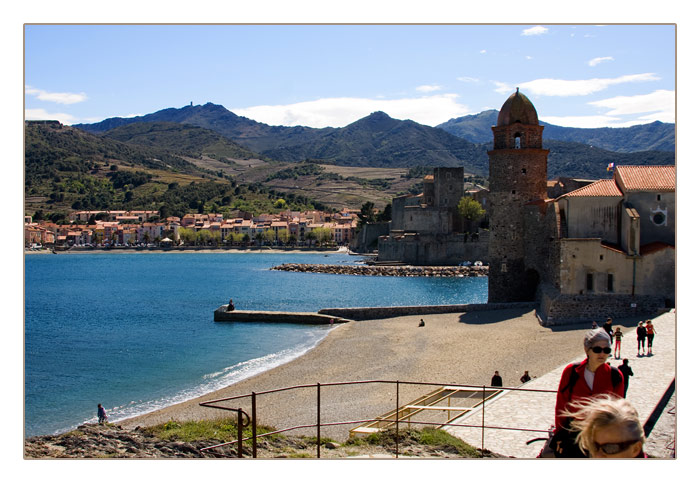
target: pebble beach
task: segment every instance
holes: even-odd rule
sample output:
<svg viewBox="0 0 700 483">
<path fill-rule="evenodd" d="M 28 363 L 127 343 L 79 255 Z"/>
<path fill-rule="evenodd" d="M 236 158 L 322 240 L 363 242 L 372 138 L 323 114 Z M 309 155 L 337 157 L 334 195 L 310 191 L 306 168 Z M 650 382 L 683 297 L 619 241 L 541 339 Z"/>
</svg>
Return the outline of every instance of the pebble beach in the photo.
<svg viewBox="0 0 700 483">
<path fill-rule="evenodd" d="M 490 385 L 491 376 L 497 369 L 503 378 L 504 386 L 518 386 L 520 377 L 526 369 L 532 377 L 547 373 L 575 357 L 584 358 L 582 339 L 590 324 L 548 328 L 540 326 L 533 310 L 509 309 L 489 311 L 408 316 L 377 320 L 357 321 L 338 325 L 317 346 L 295 360 L 205 396 L 119 422 L 124 427 L 150 426 L 173 420 L 180 421 L 230 417 L 235 413 L 199 406 L 201 402 L 249 394 L 256 391 L 258 423 L 281 428 L 316 424 L 317 384 L 370 380 L 428 382 L 443 385 Z M 323 423 L 369 419 L 391 411 L 396 406 L 396 384 L 370 384 L 321 387 L 321 419 Z M 421 385 L 401 385 L 400 403 L 404 404 L 438 387 Z M 344 441 L 353 425 L 337 425 L 322 428 L 322 436 Z M 250 414 L 250 397 L 224 403 L 227 407 L 242 408 Z M 266 394 L 261 392 L 297 385 L 315 385 L 311 387 Z M 315 428 L 303 428 L 294 432 L 315 436 Z M 629 328 L 636 322 L 620 320 L 614 323 Z M 420 318 L 425 319 L 425 327 L 419 327 Z"/>
</svg>

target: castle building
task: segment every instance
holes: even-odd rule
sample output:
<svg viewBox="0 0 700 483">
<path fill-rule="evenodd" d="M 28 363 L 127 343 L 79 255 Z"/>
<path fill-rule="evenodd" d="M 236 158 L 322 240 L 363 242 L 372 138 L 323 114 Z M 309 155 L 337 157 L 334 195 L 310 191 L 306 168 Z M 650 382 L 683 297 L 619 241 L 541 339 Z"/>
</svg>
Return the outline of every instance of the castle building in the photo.
<svg viewBox="0 0 700 483">
<path fill-rule="evenodd" d="M 547 194 L 547 150 L 542 149 L 542 130 L 535 109 L 529 99 L 517 90 L 504 104 L 494 127 L 494 147 L 489 153 L 490 173 L 489 215 L 490 219 L 489 260 L 489 302 L 509 302 L 532 301 L 538 303 L 538 314 L 545 325 L 585 320 L 601 320 L 607 317 L 628 317 L 651 314 L 675 304 L 675 166 L 617 166 L 611 179 L 598 180 L 551 199 Z"/>
<path fill-rule="evenodd" d="M 464 167 L 439 167 L 433 169 L 433 174 L 425 176 L 423 180 L 423 192 L 418 195 L 406 195 L 392 199 L 392 217 L 389 234 L 378 236 L 378 253 L 377 260 L 381 262 L 401 262 L 416 265 L 455 265 L 467 260 L 473 261 L 486 259 L 488 248 L 488 237 L 484 236 L 479 239 L 467 238 L 464 232 L 464 221 L 458 210 L 459 201 L 464 195 Z"/>
</svg>

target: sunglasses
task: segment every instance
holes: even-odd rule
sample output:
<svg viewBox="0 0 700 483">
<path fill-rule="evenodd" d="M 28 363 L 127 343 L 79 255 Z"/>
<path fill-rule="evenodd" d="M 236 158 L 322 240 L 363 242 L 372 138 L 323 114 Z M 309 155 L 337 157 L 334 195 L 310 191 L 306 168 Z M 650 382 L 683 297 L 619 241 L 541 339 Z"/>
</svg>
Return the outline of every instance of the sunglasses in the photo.
<svg viewBox="0 0 700 483">
<path fill-rule="evenodd" d="M 607 354 L 610 354 L 612 351 L 610 347 L 605 347 L 605 348 L 597 346 L 593 346 L 595 347 L 591 347 L 591 349 L 594 353 L 599 354 L 603 352 Z"/>
<path fill-rule="evenodd" d="M 597 451 L 601 451 L 607 455 L 611 455 L 620 453 L 639 441 L 640 440 L 634 440 L 632 441 L 623 442 L 617 443 L 610 443 L 600 444 L 596 442 L 592 442 Z"/>
</svg>

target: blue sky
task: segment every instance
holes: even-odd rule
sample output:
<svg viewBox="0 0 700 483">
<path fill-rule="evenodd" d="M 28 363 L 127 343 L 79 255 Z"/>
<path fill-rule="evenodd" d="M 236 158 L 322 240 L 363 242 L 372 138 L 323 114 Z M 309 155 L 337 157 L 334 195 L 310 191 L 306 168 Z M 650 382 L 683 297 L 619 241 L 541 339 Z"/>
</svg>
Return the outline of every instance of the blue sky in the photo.
<svg viewBox="0 0 700 483">
<path fill-rule="evenodd" d="M 576 127 L 628 126 L 656 121 L 675 122 L 675 25 L 585 25 L 535 23 L 518 25 L 24 25 L 24 63 L 25 111 L 26 119 L 57 119 L 67 124 L 146 114 L 165 108 L 212 102 L 243 116 L 272 125 L 344 126 L 379 109 L 398 119 L 409 119 L 432 127 L 452 118 L 499 108 L 517 86 L 534 102 L 541 120 L 560 125 Z"/>
</svg>

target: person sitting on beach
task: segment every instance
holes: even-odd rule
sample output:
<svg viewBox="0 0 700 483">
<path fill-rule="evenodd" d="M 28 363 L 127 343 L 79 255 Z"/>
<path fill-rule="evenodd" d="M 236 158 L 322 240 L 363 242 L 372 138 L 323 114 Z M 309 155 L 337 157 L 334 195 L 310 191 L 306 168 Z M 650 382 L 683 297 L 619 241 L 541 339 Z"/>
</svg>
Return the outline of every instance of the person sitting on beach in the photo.
<svg viewBox="0 0 700 483">
<path fill-rule="evenodd" d="M 644 431 L 638 413 L 629 401 L 609 395 L 601 395 L 596 397 L 582 399 L 572 404 L 570 409 L 562 414 L 571 420 L 571 428 L 577 433 L 576 442 L 583 454 L 593 458 L 646 458 L 643 448 L 645 441 Z"/>
<path fill-rule="evenodd" d="M 623 336 L 623 334 L 620 327 L 617 327 L 613 335 L 614 337 L 615 342 L 614 351 L 615 358 L 618 359 L 621 357 L 621 340 Z"/>
<path fill-rule="evenodd" d="M 425 325 L 425 323 L 423 319 L 420 319 L 419 325 L 417 326 L 422 327 L 426 326 Z"/>
<path fill-rule="evenodd" d="M 531 380 L 531 378 L 527 370 L 526 370 L 523 375 L 524 376 L 521 376 L 520 380 L 523 384 Z"/>
<path fill-rule="evenodd" d="M 624 384 L 623 377 L 619 370 L 605 363 L 611 354 L 611 342 L 607 332 L 603 327 L 595 330 L 589 330 L 584 337 L 583 345 L 587 357 L 582 362 L 568 365 L 563 371 L 558 388 L 555 409 L 555 428 L 551 447 L 555 453 L 555 457 L 581 457 L 585 456 L 574 442 L 576 434 L 570 431 L 568 427 L 569 420 L 564 411 L 570 410 L 570 404 L 587 397 L 605 394 L 610 394 L 624 398 Z"/>
<path fill-rule="evenodd" d="M 496 387 L 501 387 L 503 386 L 503 382 L 501 376 L 500 376 L 498 371 L 495 371 L 495 373 L 491 380 L 491 386 Z"/>
<path fill-rule="evenodd" d="M 644 355 L 645 351 L 645 347 L 646 337 L 647 333 L 646 328 L 644 325 L 644 321 L 640 321 L 636 330 L 637 335 L 638 347 L 638 356 L 640 355 Z M 641 350 L 641 354 L 640 353 Z"/>
<path fill-rule="evenodd" d="M 102 405 L 98 403 L 97 408 L 98 408 L 97 412 L 98 420 L 98 424 L 104 424 L 108 422 L 106 412 Z"/>
<path fill-rule="evenodd" d="M 227 307 L 227 311 L 234 311 L 235 309 L 235 307 L 231 298 L 230 300 Z"/>
</svg>

